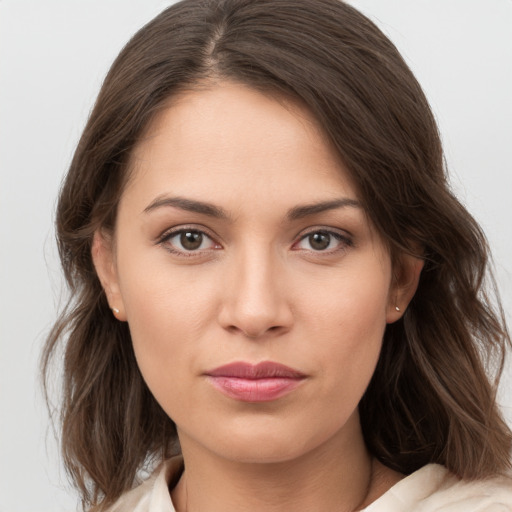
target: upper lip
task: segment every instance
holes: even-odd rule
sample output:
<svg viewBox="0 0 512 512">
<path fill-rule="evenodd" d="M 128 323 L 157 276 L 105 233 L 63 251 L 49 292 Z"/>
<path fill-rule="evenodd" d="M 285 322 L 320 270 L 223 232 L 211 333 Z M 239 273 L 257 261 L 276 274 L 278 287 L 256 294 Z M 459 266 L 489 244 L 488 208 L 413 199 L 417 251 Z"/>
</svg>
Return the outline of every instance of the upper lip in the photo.
<svg viewBox="0 0 512 512">
<path fill-rule="evenodd" d="M 206 375 L 216 377 L 226 377 L 246 379 L 253 379 L 284 378 L 295 379 L 304 378 L 306 375 L 294 369 L 279 363 L 269 361 L 265 361 L 257 364 L 253 364 L 244 362 L 235 362 L 227 364 L 206 372 Z"/>
</svg>

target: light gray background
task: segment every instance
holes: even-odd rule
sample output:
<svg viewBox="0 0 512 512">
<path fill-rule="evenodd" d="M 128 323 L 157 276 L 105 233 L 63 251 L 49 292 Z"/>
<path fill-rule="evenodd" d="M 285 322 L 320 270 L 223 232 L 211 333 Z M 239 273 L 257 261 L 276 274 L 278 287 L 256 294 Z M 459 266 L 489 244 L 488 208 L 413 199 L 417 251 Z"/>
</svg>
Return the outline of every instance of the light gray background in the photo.
<svg viewBox="0 0 512 512">
<path fill-rule="evenodd" d="M 56 193 L 102 79 L 115 55 L 139 27 L 172 2 L 155 0 L 0 0 L 0 413 L 0 512 L 54 512 L 75 510 L 77 506 L 58 461 L 58 453 L 39 389 L 36 366 L 40 350 L 62 294 L 52 226 Z M 496 270 L 507 313 L 512 308 L 512 0 L 352 0 L 353 4 L 372 18 L 395 42 L 422 83 L 438 119 L 456 191 L 486 230 L 495 256 Z M 501 400 L 508 418 L 512 421 L 511 367 L 502 386 Z"/>
</svg>

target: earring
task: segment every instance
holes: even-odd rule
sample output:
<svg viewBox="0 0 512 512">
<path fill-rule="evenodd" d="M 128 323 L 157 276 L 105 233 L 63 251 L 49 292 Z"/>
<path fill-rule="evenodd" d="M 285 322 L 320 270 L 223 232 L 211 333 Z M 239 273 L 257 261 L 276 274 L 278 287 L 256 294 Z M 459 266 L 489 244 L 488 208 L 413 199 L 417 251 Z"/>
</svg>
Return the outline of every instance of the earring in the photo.
<svg viewBox="0 0 512 512">
<path fill-rule="evenodd" d="M 398 306 L 395 306 L 395 310 L 398 312 L 402 311 L 401 310 Z"/>
<path fill-rule="evenodd" d="M 112 310 L 114 314 L 114 315 L 118 315 L 120 312 L 120 310 L 116 308 L 112 308 Z"/>
</svg>

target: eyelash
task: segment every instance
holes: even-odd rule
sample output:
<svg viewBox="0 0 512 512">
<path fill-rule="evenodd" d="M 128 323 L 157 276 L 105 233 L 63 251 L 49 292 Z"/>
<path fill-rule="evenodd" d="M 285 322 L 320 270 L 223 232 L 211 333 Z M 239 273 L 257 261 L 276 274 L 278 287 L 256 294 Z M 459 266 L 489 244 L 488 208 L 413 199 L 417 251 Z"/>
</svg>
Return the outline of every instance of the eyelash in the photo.
<svg viewBox="0 0 512 512">
<path fill-rule="evenodd" d="M 182 226 L 178 228 L 169 230 L 164 233 L 158 238 L 157 243 L 163 246 L 168 251 L 180 257 L 196 257 L 202 254 L 206 251 L 217 250 L 221 247 L 216 241 L 215 243 L 213 236 L 208 233 L 204 228 L 191 226 L 190 227 Z M 218 247 L 210 248 L 212 249 L 192 250 L 185 250 L 175 249 L 170 242 L 171 239 L 185 233 L 192 233 L 199 234 L 208 239 Z"/>
<path fill-rule="evenodd" d="M 206 251 L 218 250 L 222 248 L 204 228 L 191 226 L 182 226 L 178 228 L 169 230 L 164 233 L 158 238 L 157 243 L 165 247 L 166 250 L 175 255 L 188 258 L 204 255 Z M 347 247 L 353 247 L 354 243 L 350 235 L 341 233 L 327 228 L 315 228 L 301 235 L 296 242 L 293 242 L 292 249 L 298 251 L 302 250 L 313 254 L 324 255 L 331 255 L 347 249 Z M 195 233 L 207 238 L 216 246 L 208 249 L 183 250 L 174 248 L 170 242 L 170 240 L 185 233 Z M 336 248 L 328 250 L 302 249 L 294 248 L 299 244 L 311 236 L 316 234 L 326 235 L 335 239 L 340 244 Z"/>
<path fill-rule="evenodd" d="M 330 255 L 346 250 L 349 247 L 353 247 L 354 243 L 352 237 L 348 234 L 343 234 L 337 231 L 335 231 L 329 228 L 315 228 L 300 236 L 297 242 L 294 243 L 292 247 L 294 247 L 312 235 L 318 234 L 325 235 L 335 239 L 340 244 L 333 249 L 327 250 L 303 249 L 313 254 Z M 295 250 L 301 250 L 300 248 Z"/>
</svg>

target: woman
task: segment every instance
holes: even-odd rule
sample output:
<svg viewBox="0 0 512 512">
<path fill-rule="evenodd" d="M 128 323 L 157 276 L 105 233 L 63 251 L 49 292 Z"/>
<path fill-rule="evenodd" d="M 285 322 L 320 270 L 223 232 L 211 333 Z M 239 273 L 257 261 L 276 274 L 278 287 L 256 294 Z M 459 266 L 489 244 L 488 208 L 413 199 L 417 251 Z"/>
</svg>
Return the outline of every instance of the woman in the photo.
<svg viewBox="0 0 512 512">
<path fill-rule="evenodd" d="M 421 89 L 392 44 L 369 20 L 339 0 L 186 0 L 167 9 L 133 37 L 111 68 L 77 149 L 60 196 L 56 222 L 61 257 L 74 300 L 51 332 L 45 352 L 45 369 L 59 339 L 66 333 L 63 444 L 65 460 L 82 494 L 84 507 L 125 511 L 334 510 L 408 511 L 512 509 L 512 490 L 509 478 L 511 435 L 495 403 L 495 383 L 489 383 L 486 367 L 500 369 L 509 339 L 505 324 L 486 298 L 487 245 L 480 228 L 448 190 L 437 127 Z M 141 470 L 162 463 L 148 480 L 131 490 Z"/>
</svg>

